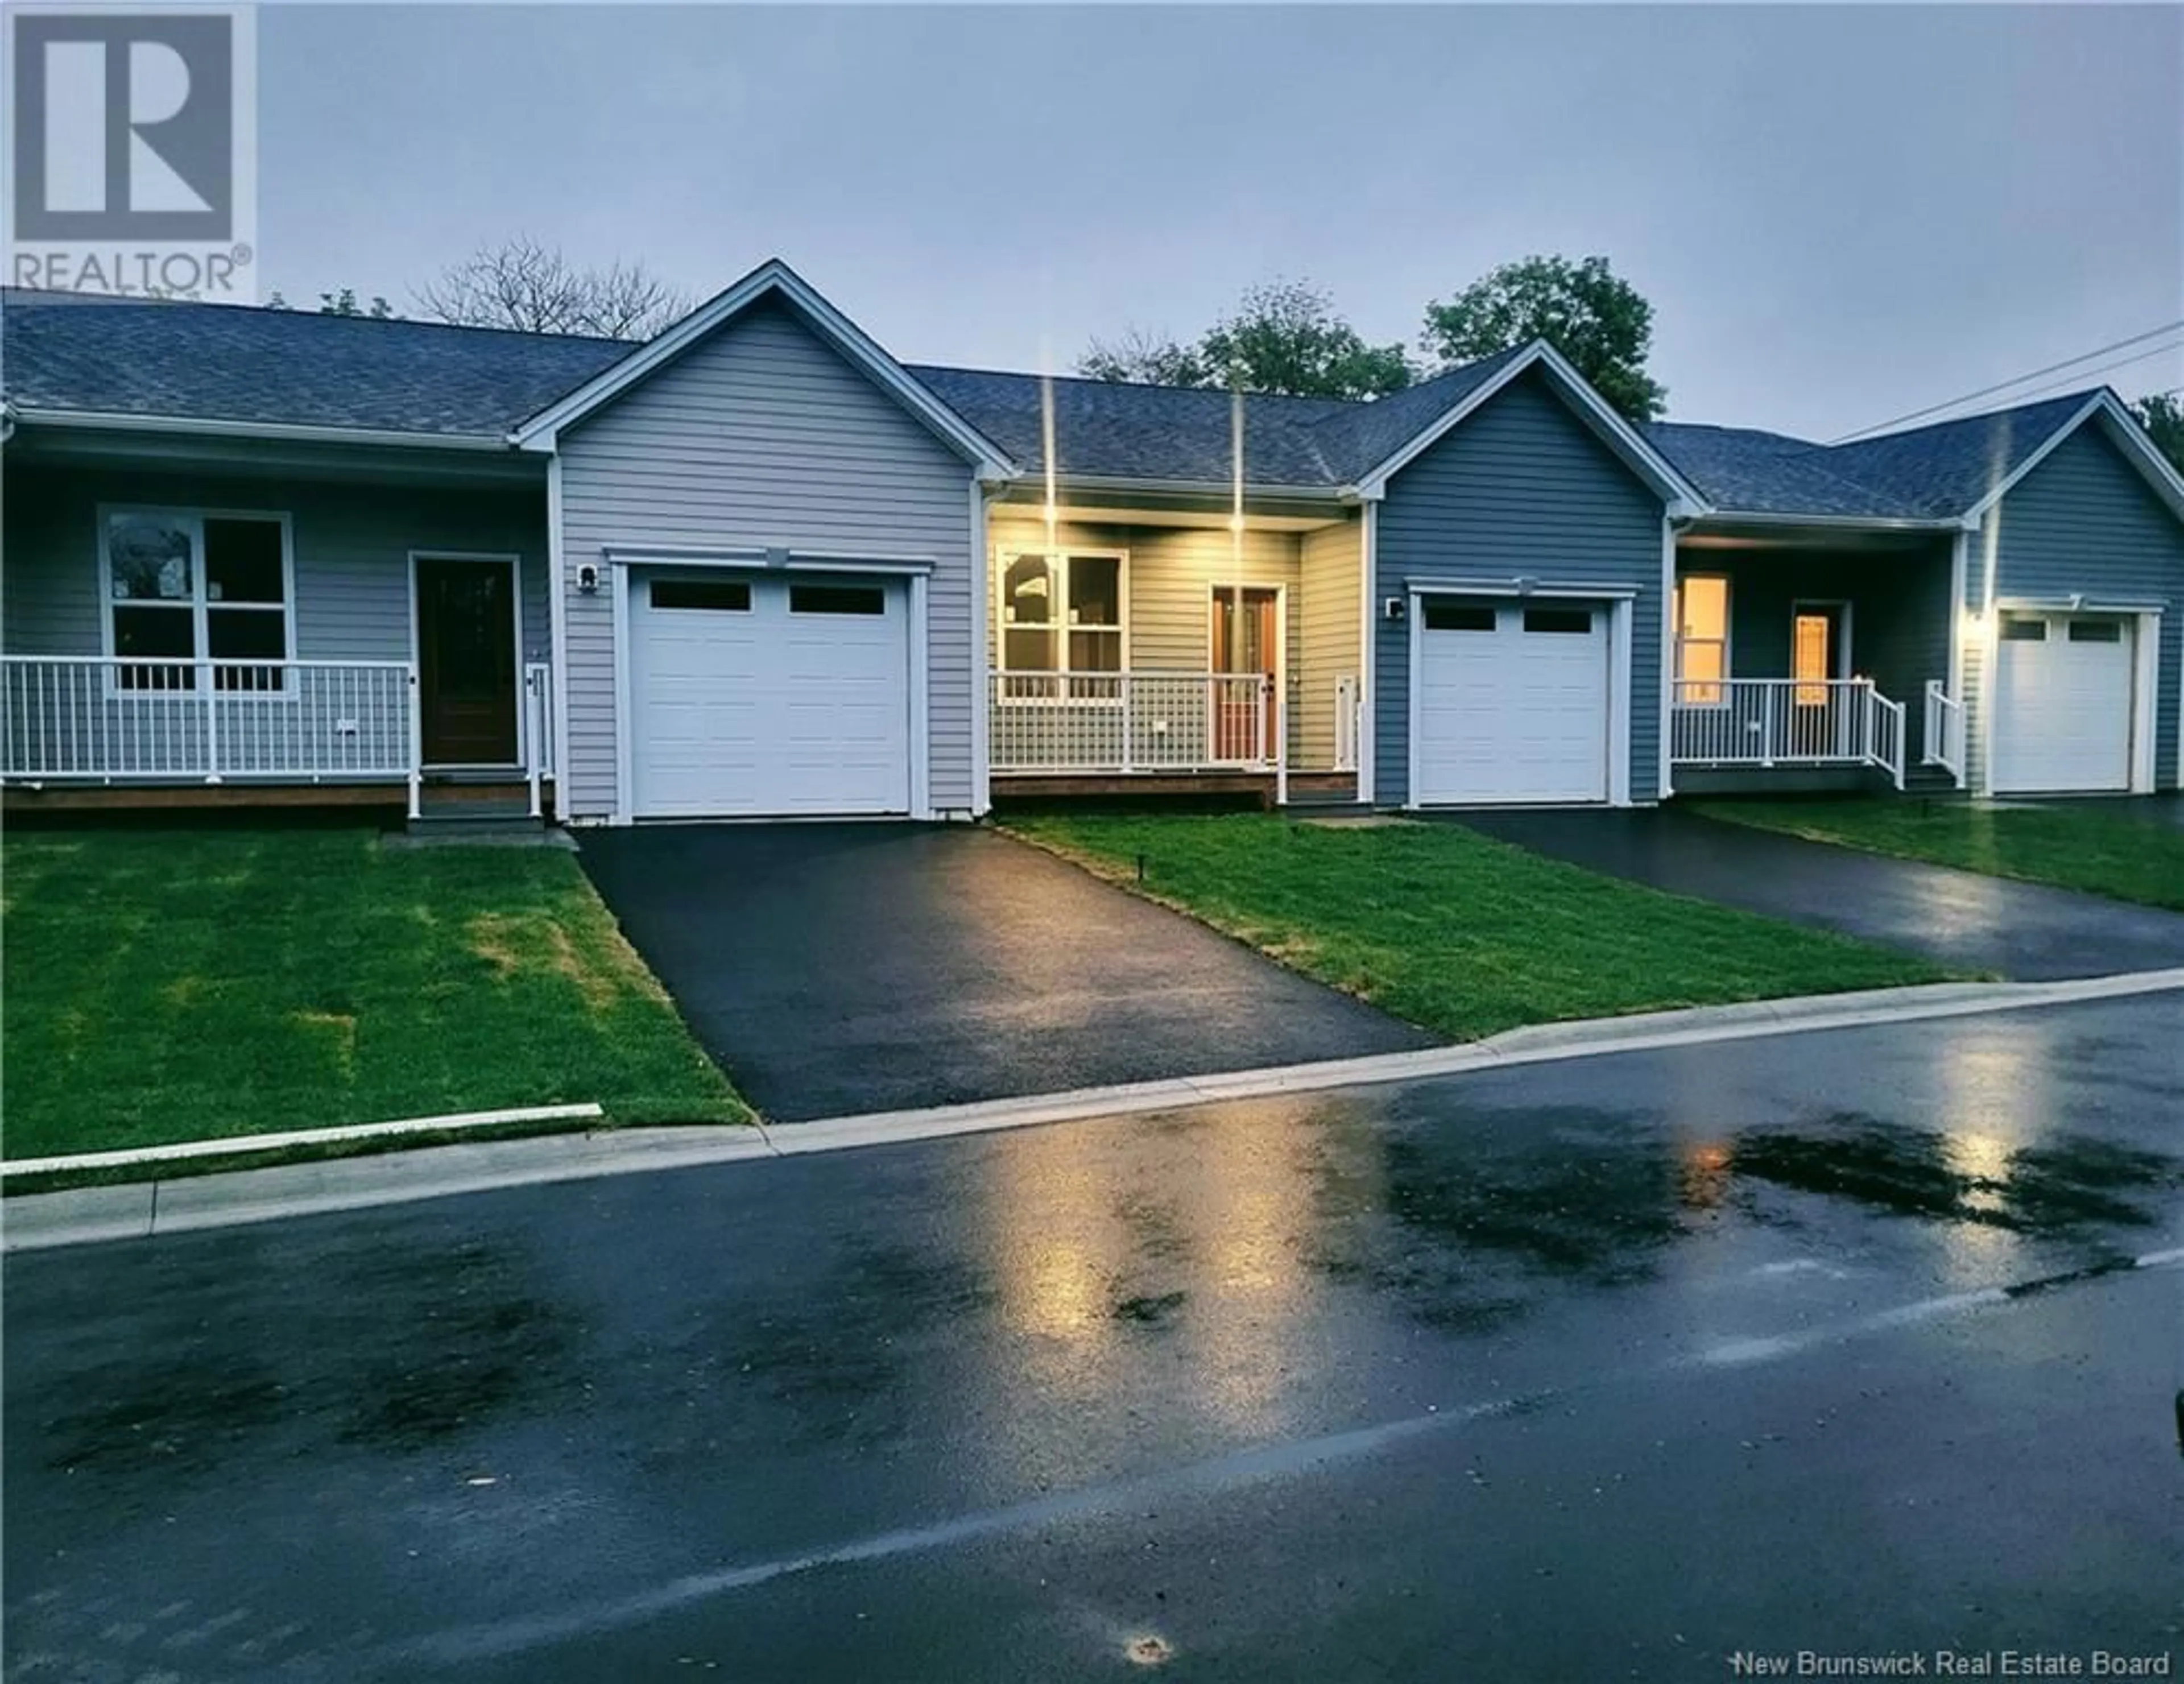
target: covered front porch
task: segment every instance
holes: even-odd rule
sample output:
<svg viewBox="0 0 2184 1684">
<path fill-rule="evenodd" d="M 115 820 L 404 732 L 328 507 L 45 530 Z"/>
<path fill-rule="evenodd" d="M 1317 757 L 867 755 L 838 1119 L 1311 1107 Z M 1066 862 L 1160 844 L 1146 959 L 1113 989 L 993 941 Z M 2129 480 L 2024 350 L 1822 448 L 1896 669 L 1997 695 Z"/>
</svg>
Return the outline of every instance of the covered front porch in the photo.
<svg viewBox="0 0 2184 1684">
<path fill-rule="evenodd" d="M 408 456 L 192 444 L 148 464 L 141 443 L 72 433 L 8 443 L 6 467 L 6 641 L 0 653 L 0 782 L 12 806 L 398 804 L 413 818 L 444 804 L 470 814 L 547 811 L 557 767 L 542 485 L 528 464 L 446 466 Z"/>
<path fill-rule="evenodd" d="M 1039 500 L 1005 501 L 989 517 L 989 749 L 994 798 L 1167 794 L 1253 795 L 1270 803 L 1355 800 L 1363 728 L 1363 527 L 1357 510 L 1334 503 L 1248 505 L 1241 518 L 1212 503 L 1174 497 L 1153 506 L 1056 505 L 1051 520 Z"/>
<path fill-rule="evenodd" d="M 1966 744 L 1961 696 L 1954 689 L 1952 640 L 1957 617 L 1956 546 L 1948 534 L 1786 526 L 1763 529 L 1750 525 L 1679 535 L 1672 616 L 1675 648 L 1668 705 L 1670 788 L 1676 794 L 1768 793 L 1879 787 L 1952 789 L 1962 784 Z"/>
</svg>

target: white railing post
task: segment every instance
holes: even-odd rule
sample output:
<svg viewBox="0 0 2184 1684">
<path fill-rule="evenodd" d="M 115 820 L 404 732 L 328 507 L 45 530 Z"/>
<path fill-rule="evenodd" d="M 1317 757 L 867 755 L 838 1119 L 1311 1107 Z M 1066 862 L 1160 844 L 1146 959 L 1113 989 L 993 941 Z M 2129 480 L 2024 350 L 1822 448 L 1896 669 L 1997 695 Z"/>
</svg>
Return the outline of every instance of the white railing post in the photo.
<svg viewBox="0 0 2184 1684">
<path fill-rule="evenodd" d="M 1275 800 L 1278 807 L 1288 805 L 1288 765 L 1286 751 L 1286 717 L 1287 700 L 1284 685 L 1269 676 L 1263 680 L 1267 694 L 1262 699 L 1261 712 L 1274 738 L 1273 747 L 1276 781 Z M 1273 705 L 1269 709 L 1263 705 L 1268 695 Z"/>
<path fill-rule="evenodd" d="M 415 662 L 406 664 L 404 691 L 408 751 L 407 761 L 408 817 L 414 821 L 421 817 L 421 719 L 420 682 Z"/>
<path fill-rule="evenodd" d="M 1119 676 L 1117 687 L 1122 711 L 1121 725 L 1120 770 L 1126 773 L 1134 770 L 1134 718 L 1135 700 L 1131 673 L 1124 672 Z"/>
<path fill-rule="evenodd" d="M 214 670 L 210 659 L 201 657 L 194 664 L 195 679 L 203 704 L 205 728 L 206 756 L 204 781 L 209 784 L 218 784 L 222 781 L 219 742 L 219 726 L 218 700 L 214 681 Z"/>
<path fill-rule="evenodd" d="M 523 750 L 526 772 L 529 816 L 535 819 L 543 816 L 541 789 L 539 707 L 540 687 L 536 670 L 526 668 L 524 679 L 526 699 Z"/>
</svg>

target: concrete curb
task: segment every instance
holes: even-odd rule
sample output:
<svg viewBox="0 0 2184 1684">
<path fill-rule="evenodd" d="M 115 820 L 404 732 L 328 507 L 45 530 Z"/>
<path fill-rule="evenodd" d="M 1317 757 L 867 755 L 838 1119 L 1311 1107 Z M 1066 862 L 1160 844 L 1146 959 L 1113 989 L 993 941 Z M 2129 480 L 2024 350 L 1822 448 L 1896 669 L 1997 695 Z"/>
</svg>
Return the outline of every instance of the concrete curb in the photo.
<svg viewBox="0 0 2184 1684">
<path fill-rule="evenodd" d="M 10 1252 L 132 1238 L 554 1182 L 914 1141 L 1098 1118 L 1121 1118 L 1207 1103 L 1443 1077 L 1579 1058 L 1776 1035 L 1968 1016 L 2184 990 L 2184 967 L 2053 983 L 1935 984 L 1697 1008 L 1517 1029 L 1479 1042 L 1386 1055 L 1149 1082 L 919 1110 L 843 1117 L 770 1129 L 744 1125 L 642 1129 L 429 1148 L 413 1152 L 18 1197 L 0 1205 L 0 1247 Z"/>
<path fill-rule="evenodd" d="M 599 1103 L 585 1102 L 451 1114 L 331 1128 L 195 1140 L 170 1145 L 0 1162 L 0 1178 L 249 1154 L 330 1143 L 398 1137 L 411 1134 L 444 1133 L 515 1124 L 600 1118 L 605 1114 Z"/>
</svg>

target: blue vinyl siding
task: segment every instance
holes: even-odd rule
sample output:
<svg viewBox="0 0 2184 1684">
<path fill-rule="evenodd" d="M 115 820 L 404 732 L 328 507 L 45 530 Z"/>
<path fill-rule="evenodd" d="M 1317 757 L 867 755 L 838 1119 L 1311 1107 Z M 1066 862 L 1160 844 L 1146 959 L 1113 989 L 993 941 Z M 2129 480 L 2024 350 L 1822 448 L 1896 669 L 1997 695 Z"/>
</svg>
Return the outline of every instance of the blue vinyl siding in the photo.
<svg viewBox="0 0 2184 1684">
<path fill-rule="evenodd" d="M 1730 677 L 1746 678 L 1790 678 L 1791 620 L 1799 602 L 1847 602 L 1850 605 L 1850 674 L 1870 678 L 1880 694 L 1905 706 L 1908 766 L 1917 767 L 1923 752 L 1924 695 L 1926 681 L 1948 678 L 1951 546 L 1944 538 L 1880 554 L 1786 549 L 1685 548 L 1679 552 L 1678 574 L 1724 576 L 1730 580 Z"/>
<path fill-rule="evenodd" d="M 1973 541 L 1966 581 L 1967 605 L 1975 609 L 1983 603 L 1987 560 L 1992 555 L 1997 598 L 2062 599 L 2079 593 L 2090 599 L 2141 602 L 2162 607 L 2155 712 L 2154 776 L 2157 789 L 2174 789 L 2178 783 L 2180 683 L 2184 683 L 2184 523 L 2180 523 L 2098 423 L 2088 423 L 2064 441 L 1992 510 Z M 1983 766 L 1984 706 L 1974 705 L 1972 765 Z M 1967 690 L 1980 689 L 1978 662 L 1967 661 Z"/>
<path fill-rule="evenodd" d="M 1545 376 L 1535 372 L 1520 377 L 1393 477 L 1377 516 L 1374 742 L 1377 803 L 1397 806 L 1407 800 L 1410 626 L 1379 613 L 1378 603 L 1404 594 L 1406 577 L 1424 575 L 1636 588 L 1632 610 L 1630 790 L 1635 801 L 1651 801 L 1658 791 L 1663 612 L 1662 501 L 1559 398 Z"/>
</svg>

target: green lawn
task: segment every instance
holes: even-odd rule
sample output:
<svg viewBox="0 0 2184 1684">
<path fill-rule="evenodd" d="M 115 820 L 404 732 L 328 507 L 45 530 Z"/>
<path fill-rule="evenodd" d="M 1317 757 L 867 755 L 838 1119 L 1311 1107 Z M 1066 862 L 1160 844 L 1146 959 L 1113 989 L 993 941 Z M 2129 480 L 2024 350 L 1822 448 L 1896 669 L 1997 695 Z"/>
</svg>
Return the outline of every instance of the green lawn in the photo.
<svg viewBox="0 0 2184 1684">
<path fill-rule="evenodd" d="M 2174 910 L 2184 910 L 2184 831 L 2079 806 L 2066 808 L 1990 808 L 1886 799 L 1836 801 L 1744 801 L 1706 803 L 1698 809 L 1713 817 L 1887 855 L 2071 889 Z"/>
<path fill-rule="evenodd" d="M 1314 977 L 1454 1039 L 1478 1038 L 1521 1024 L 1706 1004 L 1942 980 L 1947 973 L 1919 960 L 1851 940 L 1651 890 L 1521 851 L 1452 824 L 1418 822 L 1340 827 L 1253 816 L 1028 818 L 1010 822 L 1010 829 L 1123 882 L 1134 882 L 1138 856 L 1145 861 L 1145 891 Z"/>
<path fill-rule="evenodd" d="M 369 832 L 263 831 L 27 833 L 4 841 L 4 956 L 0 957 L 0 1141 L 9 1158 L 525 1105 L 599 1101 L 616 1121 L 732 1120 L 748 1115 L 565 851 L 499 848 L 383 849 Z"/>
</svg>

